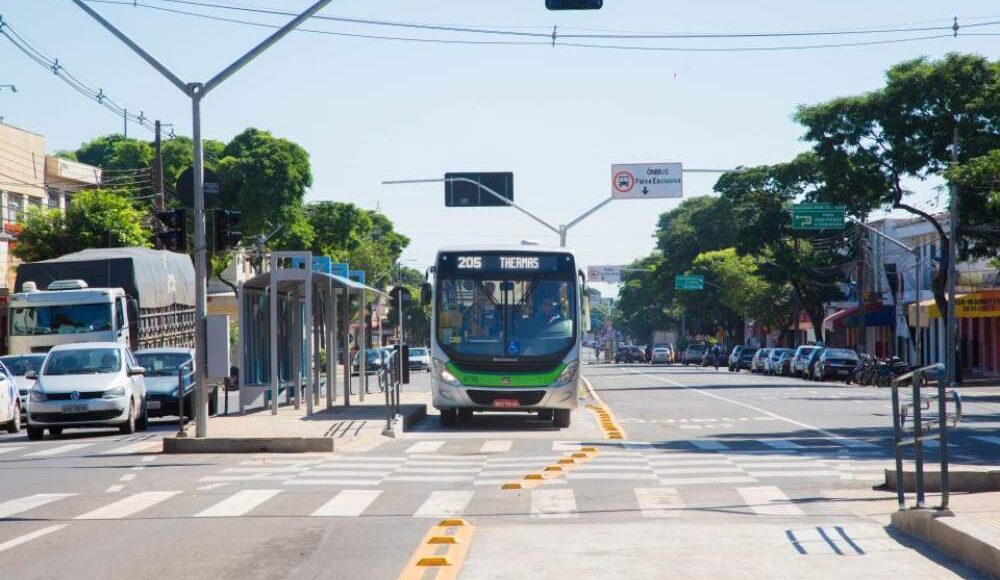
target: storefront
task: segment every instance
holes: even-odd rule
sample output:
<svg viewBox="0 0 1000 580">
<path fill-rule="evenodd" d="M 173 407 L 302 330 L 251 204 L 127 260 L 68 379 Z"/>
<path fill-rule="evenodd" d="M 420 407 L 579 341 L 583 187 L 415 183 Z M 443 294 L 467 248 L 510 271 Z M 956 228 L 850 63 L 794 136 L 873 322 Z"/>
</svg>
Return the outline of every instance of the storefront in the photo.
<svg viewBox="0 0 1000 580">
<path fill-rule="evenodd" d="M 876 301 L 865 304 L 864 328 L 867 338 L 862 331 L 860 309 L 856 306 L 835 312 L 824 319 L 823 326 L 827 345 L 835 347 L 856 349 L 860 352 L 867 352 L 881 358 L 893 356 L 894 340 L 894 314 L 893 305 Z"/>
<path fill-rule="evenodd" d="M 975 374 L 1000 376 L 1000 289 L 992 289 L 957 295 L 955 308 L 959 323 L 959 333 L 958 338 L 962 368 Z M 941 314 L 934 300 L 926 300 L 920 304 L 921 326 L 925 346 L 924 351 L 924 361 L 930 363 L 943 361 L 944 357 L 945 334 Z M 916 305 L 910 304 L 908 311 L 908 316 L 911 327 L 915 326 Z"/>
</svg>

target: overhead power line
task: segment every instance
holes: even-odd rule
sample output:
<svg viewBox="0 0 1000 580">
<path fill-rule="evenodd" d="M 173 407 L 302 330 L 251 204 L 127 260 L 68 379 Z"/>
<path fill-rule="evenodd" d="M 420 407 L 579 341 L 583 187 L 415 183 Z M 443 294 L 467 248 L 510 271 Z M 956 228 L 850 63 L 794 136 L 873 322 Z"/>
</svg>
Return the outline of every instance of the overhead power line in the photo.
<svg viewBox="0 0 1000 580">
<path fill-rule="evenodd" d="M 649 33 L 630 34 L 614 33 L 559 33 L 556 26 L 549 32 L 526 31 L 527 27 L 489 27 L 391 21 L 363 18 L 314 15 L 313 20 L 368 26 L 398 28 L 456 35 L 491 35 L 506 39 L 475 40 L 468 38 L 395 36 L 298 27 L 297 32 L 376 40 L 442 44 L 556 46 L 593 49 L 686 52 L 765 52 L 857 47 L 923 41 L 955 37 L 960 29 L 999 26 L 1000 19 L 958 26 L 958 20 L 936 26 L 880 27 L 844 30 L 753 32 Z M 598 40 L 679 40 L 683 41 L 748 39 L 753 40 L 779 38 L 865 36 L 900 34 L 920 35 L 875 40 L 817 43 L 798 45 L 707 47 L 703 46 L 669 46 L 580 42 Z M 92 3 L 122 6 L 152 10 L 209 20 L 266 28 L 280 28 L 279 24 L 224 16 L 214 13 L 197 12 L 132 0 L 85 0 Z M 294 16 L 288 10 L 192 0 L 150 0 L 155 2 L 213 10 L 270 16 Z"/>
<path fill-rule="evenodd" d="M 154 123 L 140 110 L 139 115 L 128 111 L 118 104 L 100 88 L 96 89 L 92 88 L 75 76 L 62 65 L 58 58 L 51 58 L 33 46 L 6 21 L 0 16 L 0 34 L 22 53 L 40 66 L 50 71 L 79 93 L 93 100 L 113 113 L 118 117 L 142 126 L 150 131 L 155 131 Z"/>
</svg>

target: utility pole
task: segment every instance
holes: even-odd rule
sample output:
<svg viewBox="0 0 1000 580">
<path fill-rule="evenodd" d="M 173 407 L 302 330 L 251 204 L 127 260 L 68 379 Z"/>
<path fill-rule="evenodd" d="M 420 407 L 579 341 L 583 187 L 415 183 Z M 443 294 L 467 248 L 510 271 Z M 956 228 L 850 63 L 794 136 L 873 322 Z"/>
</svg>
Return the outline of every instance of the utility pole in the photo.
<svg viewBox="0 0 1000 580">
<path fill-rule="evenodd" d="M 123 109 L 123 133 L 124 139 L 128 139 L 127 132 L 128 113 L 127 109 Z"/>
<path fill-rule="evenodd" d="M 203 97 L 332 1 L 328 0 L 318 0 L 307 9 L 268 37 L 206 82 L 185 82 L 91 7 L 83 0 L 71 0 L 79 7 L 125 44 L 191 99 L 192 113 L 194 161 L 193 181 L 195 248 L 195 326 L 196 390 L 196 438 L 207 437 L 207 377 L 205 373 L 207 357 L 205 322 L 207 307 L 207 264 L 205 230 L 203 152 L 200 106 Z M 271 372 L 278 372 L 275 364 Z"/>
<path fill-rule="evenodd" d="M 794 318 L 794 335 L 792 347 L 796 349 L 799 345 L 800 335 L 801 303 L 798 288 L 793 286 Z M 799 238 L 793 231 L 794 241 L 794 254 L 796 263 L 798 263 L 800 252 Z M 746 314 L 744 311 L 744 336 L 746 325 Z"/>
<path fill-rule="evenodd" d="M 958 207 L 958 193 L 957 186 L 954 181 L 950 185 L 949 250 L 948 254 L 947 295 L 946 360 L 947 369 L 946 373 L 948 382 L 951 388 L 956 386 L 959 375 L 958 371 L 957 340 L 958 321 L 956 316 L 955 291 L 957 273 L 958 245 L 957 233 L 959 216 Z M 957 121 L 953 133 L 952 158 L 953 165 L 958 163 L 959 135 Z"/>
<path fill-rule="evenodd" d="M 153 170 L 154 189 L 156 210 L 163 211 L 165 208 L 162 146 L 161 137 L 161 121 L 155 120 L 155 133 L 154 142 L 155 154 Z"/>
<path fill-rule="evenodd" d="M 862 232 L 860 252 L 860 258 L 858 266 L 858 305 L 860 320 L 859 326 L 860 328 L 859 346 L 862 352 L 867 352 L 866 312 L 865 295 L 865 270 L 867 263 L 867 243 L 868 239 L 867 232 L 864 228 L 866 218 L 862 216 Z"/>
</svg>

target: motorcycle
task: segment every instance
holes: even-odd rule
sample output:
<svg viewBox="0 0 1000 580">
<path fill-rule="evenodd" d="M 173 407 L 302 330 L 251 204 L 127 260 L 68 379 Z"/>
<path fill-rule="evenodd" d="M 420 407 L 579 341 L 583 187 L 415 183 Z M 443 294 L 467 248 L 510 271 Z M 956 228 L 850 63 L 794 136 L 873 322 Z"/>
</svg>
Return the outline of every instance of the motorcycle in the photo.
<svg viewBox="0 0 1000 580">
<path fill-rule="evenodd" d="M 869 386 L 874 384 L 875 376 L 875 362 L 871 355 L 865 353 L 861 355 L 859 363 L 852 372 L 851 376 L 848 380 L 848 384 L 854 382 L 862 386 Z"/>
<path fill-rule="evenodd" d="M 880 359 L 877 363 L 877 380 L 876 385 L 880 387 L 889 387 L 894 379 L 913 370 L 912 366 L 897 357 L 893 357 L 889 359 Z"/>
</svg>

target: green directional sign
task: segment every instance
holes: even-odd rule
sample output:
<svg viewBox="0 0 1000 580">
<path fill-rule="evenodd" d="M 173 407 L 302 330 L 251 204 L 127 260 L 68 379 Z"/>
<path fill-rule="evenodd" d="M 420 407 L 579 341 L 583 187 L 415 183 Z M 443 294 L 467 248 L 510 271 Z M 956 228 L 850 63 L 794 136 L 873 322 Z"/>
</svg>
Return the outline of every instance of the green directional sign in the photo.
<svg viewBox="0 0 1000 580">
<path fill-rule="evenodd" d="M 792 213 L 792 230 L 844 229 L 845 225 L 845 206 L 823 203 L 801 203 L 793 206 Z"/>
<path fill-rule="evenodd" d="M 675 290 L 689 291 L 694 290 L 704 290 L 704 277 L 701 275 L 677 275 L 675 278 Z"/>
</svg>

